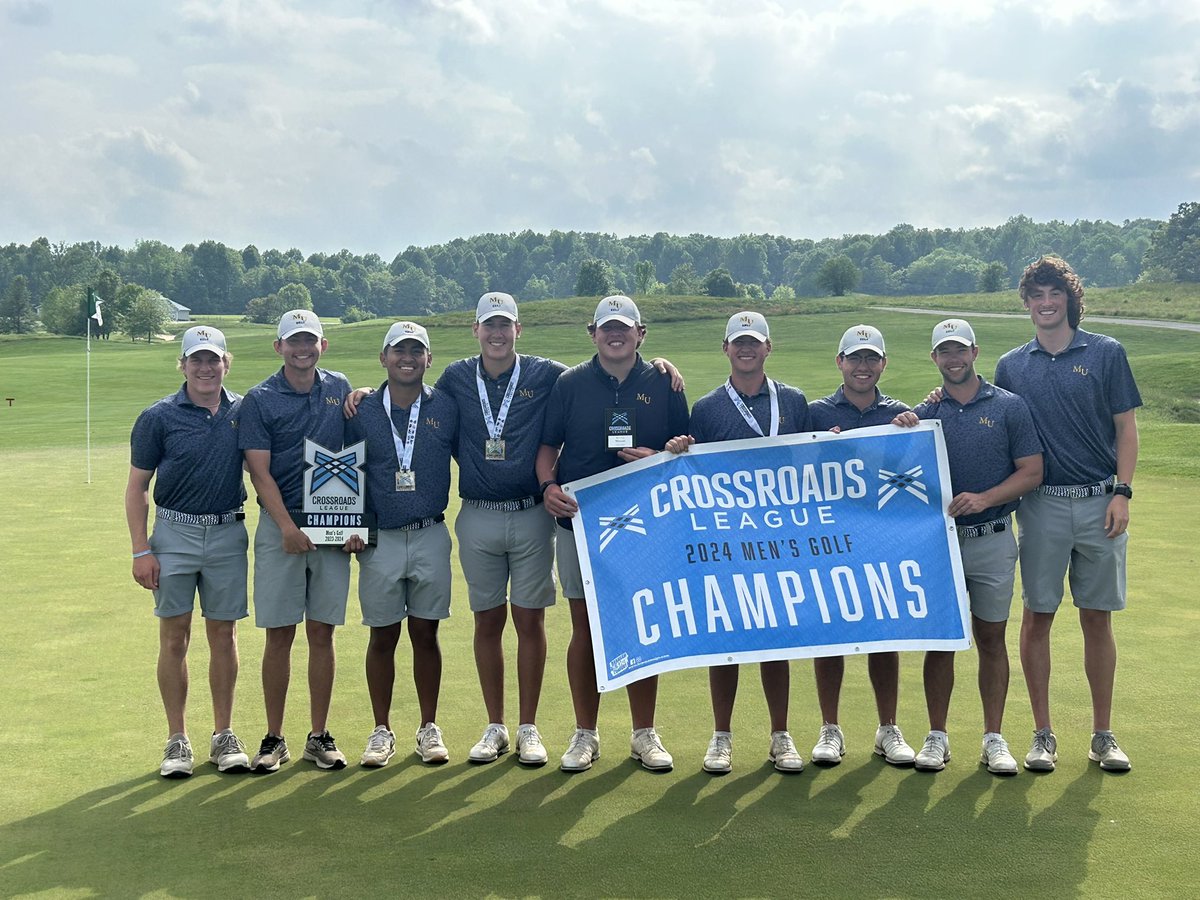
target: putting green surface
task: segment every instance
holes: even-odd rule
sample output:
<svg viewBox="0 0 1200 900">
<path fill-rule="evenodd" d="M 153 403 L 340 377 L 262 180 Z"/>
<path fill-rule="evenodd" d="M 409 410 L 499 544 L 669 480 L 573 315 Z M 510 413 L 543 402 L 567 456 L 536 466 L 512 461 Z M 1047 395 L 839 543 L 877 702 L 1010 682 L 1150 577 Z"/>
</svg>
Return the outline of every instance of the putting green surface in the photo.
<svg viewBox="0 0 1200 900">
<path fill-rule="evenodd" d="M 526 771 L 510 755 L 489 766 L 471 767 L 465 757 L 486 723 L 474 668 L 465 586 L 455 560 L 454 613 L 441 630 L 445 667 L 439 717 L 452 757 L 443 768 L 424 767 L 410 752 L 417 719 L 406 643 L 401 643 L 393 720 L 402 751 L 381 771 L 354 766 L 373 724 L 361 668 L 366 641 L 352 584 L 348 623 L 338 634 L 339 671 L 330 726 L 353 765 L 342 772 L 321 772 L 299 759 L 307 726 L 306 651 L 297 641 L 286 730 L 294 760 L 274 776 L 223 776 L 201 761 L 191 780 L 167 782 L 156 775 L 166 730 L 154 678 L 157 632 L 150 595 L 132 582 L 122 504 L 129 428 L 138 411 L 179 384 L 172 345 L 92 345 L 93 483 L 85 483 L 82 342 L 53 339 L 0 342 L 0 650 L 4 685 L 0 705 L 0 896 L 335 896 L 372 891 L 405 896 L 1015 896 L 1195 896 L 1193 745 L 1200 612 L 1192 593 L 1198 559 L 1188 513 L 1200 504 L 1195 425 L 1180 424 L 1158 396 L 1195 403 L 1197 335 L 1120 329 L 1147 399 L 1130 550 L 1130 610 L 1114 618 L 1120 653 L 1114 727 L 1135 768 L 1127 775 L 1105 775 L 1087 760 L 1090 708 L 1076 617 L 1066 608 L 1055 628 L 1052 703 L 1061 759 L 1054 774 L 998 779 L 978 766 L 980 722 L 974 651 L 961 653 L 950 725 L 952 762 L 937 776 L 889 767 L 871 753 L 876 716 L 862 658 L 848 660 L 840 714 L 849 750 L 841 766 L 784 777 L 766 763 L 768 720 L 754 667 L 745 667 L 734 724 L 734 772 L 716 779 L 699 770 L 712 725 L 704 671 L 673 672 L 661 679 L 658 723 L 676 770 L 660 776 L 643 771 L 628 757 L 628 714 L 623 696 L 606 697 L 601 712 L 602 755 L 591 772 L 567 777 L 554 766 L 574 725 L 563 662 L 570 624 L 564 604 L 547 612 L 550 653 L 539 719 L 552 765 Z M 818 398 L 839 383 L 833 357 L 841 330 L 865 318 L 883 327 L 890 346 L 884 390 L 913 403 L 935 382 L 926 318 L 860 313 L 772 318 L 775 349 L 767 371 Z M 720 382 L 728 368 L 719 348 L 723 317 L 651 325 L 645 353 L 668 355 L 687 372 L 691 401 Z M 386 322 L 331 328 L 327 366 L 347 372 L 356 384 L 379 383 L 378 348 Z M 253 752 L 264 730 L 259 673 L 263 637 L 247 619 L 239 629 L 242 662 L 234 725 Z M 270 328 L 233 325 L 231 386 L 244 389 L 274 370 Z M 820 727 L 810 662 L 793 663 L 790 729 L 806 759 Z M 189 730 L 202 761 L 211 724 L 203 630 L 194 629 Z M 584 329 L 547 325 L 528 329 L 519 348 L 575 363 L 590 352 Z M 1013 672 L 1004 732 L 1020 758 L 1033 727 L 1017 658 L 1015 617 L 1009 641 Z M 900 725 L 915 746 L 926 733 L 918 654 L 902 658 Z M 979 327 L 982 372 L 989 375 L 1000 352 L 1029 338 L 1027 324 L 991 319 Z M 474 348 L 468 327 L 434 328 L 435 371 Z M 507 708 L 515 715 L 517 690 L 510 665 Z"/>
</svg>

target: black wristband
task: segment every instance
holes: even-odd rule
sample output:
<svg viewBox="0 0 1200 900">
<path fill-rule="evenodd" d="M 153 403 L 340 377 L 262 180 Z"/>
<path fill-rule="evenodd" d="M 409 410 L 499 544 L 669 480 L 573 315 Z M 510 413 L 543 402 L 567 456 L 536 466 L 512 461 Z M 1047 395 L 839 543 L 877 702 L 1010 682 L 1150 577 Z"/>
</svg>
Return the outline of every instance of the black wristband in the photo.
<svg viewBox="0 0 1200 900">
<path fill-rule="evenodd" d="M 553 479 L 549 479 L 542 482 L 539 487 L 539 492 L 544 494 L 546 489 L 550 486 L 559 484 L 560 483 Z"/>
</svg>

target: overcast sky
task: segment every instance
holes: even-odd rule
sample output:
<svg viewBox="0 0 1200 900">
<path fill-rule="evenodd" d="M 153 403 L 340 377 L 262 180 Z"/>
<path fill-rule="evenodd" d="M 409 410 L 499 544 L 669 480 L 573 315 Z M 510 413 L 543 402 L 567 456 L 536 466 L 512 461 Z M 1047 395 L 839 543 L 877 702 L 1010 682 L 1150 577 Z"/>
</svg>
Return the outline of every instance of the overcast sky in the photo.
<svg viewBox="0 0 1200 900">
<path fill-rule="evenodd" d="M 616 233 L 770 233 L 813 238 L 885 231 L 900 222 L 933 227 L 996 225 L 1019 213 L 1041 220 L 1167 218 L 1181 202 L 1200 200 L 1200 3 L 1195 0 L 1011 0 L 807 2 L 623 0 L 386 0 L 347 2 L 292 0 L 0 0 L 0 242 L 97 240 L 129 247 L 142 238 L 180 245 L 213 238 L 235 247 L 376 252 L 389 259 L 402 249 L 490 231 L 570 229 Z"/>
</svg>

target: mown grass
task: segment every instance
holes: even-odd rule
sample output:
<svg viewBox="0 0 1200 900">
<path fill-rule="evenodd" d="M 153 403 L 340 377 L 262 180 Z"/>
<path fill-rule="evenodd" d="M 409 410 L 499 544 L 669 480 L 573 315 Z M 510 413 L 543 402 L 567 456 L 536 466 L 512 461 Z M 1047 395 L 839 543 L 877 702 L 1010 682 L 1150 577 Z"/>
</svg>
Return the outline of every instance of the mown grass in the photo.
<svg viewBox="0 0 1200 900">
<path fill-rule="evenodd" d="M 1022 896 L 1193 896 L 1196 880 L 1189 742 L 1200 670 L 1200 614 L 1190 592 L 1198 550 L 1179 513 L 1200 503 L 1194 426 L 1170 403 L 1200 396 L 1195 359 L 1200 336 L 1157 329 L 1112 328 L 1128 348 L 1146 400 L 1130 559 L 1130 610 L 1115 619 L 1121 654 L 1115 726 L 1136 767 L 1128 776 L 1104 776 L 1085 758 L 1091 717 L 1078 632 L 1068 609 L 1055 630 L 1054 717 L 1060 741 L 1059 770 L 1048 777 L 992 778 L 976 764 L 980 719 L 973 652 L 959 654 L 959 683 L 951 713 L 952 761 L 938 776 L 888 768 L 870 753 L 875 714 L 862 658 L 848 661 L 841 716 L 850 751 L 840 767 L 784 778 L 765 764 L 767 718 L 755 671 L 747 666 L 735 716 L 735 772 L 715 780 L 698 769 L 711 728 L 705 672 L 676 672 L 662 678 L 659 723 L 677 768 L 663 777 L 639 771 L 625 754 L 628 720 L 623 697 L 606 698 L 601 714 L 604 753 L 593 772 L 570 778 L 553 769 L 522 771 L 509 757 L 490 767 L 470 768 L 464 757 L 484 725 L 462 577 L 454 564 L 454 615 L 442 628 L 445 669 L 440 717 L 453 758 L 448 767 L 427 768 L 403 752 L 385 770 L 320 773 L 297 759 L 275 777 L 223 777 L 205 765 L 187 782 L 165 783 L 155 774 L 165 728 L 154 682 L 156 634 L 149 595 L 131 582 L 121 499 L 128 463 L 127 432 L 138 410 L 178 386 L 173 345 L 93 343 L 93 484 L 83 478 L 83 342 L 42 338 L 0 341 L 0 497 L 0 649 L 5 685 L 0 704 L 0 894 L 7 896 L 336 896 L 378 891 L 404 896 Z M 883 327 L 890 345 L 885 390 L 915 401 L 937 380 L 927 353 L 931 318 L 848 309 L 773 318 L 772 374 L 820 397 L 838 384 L 832 356 L 843 328 L 865 318 Z M 719 338 L 729 307 L 706 300 L 688 316 L 669 321 L 651 315 L 646 353 L 668 355 L 685 369 L 693 401 L 728 373 Z M 331 728 L 354 760 L 372 724 L 361 671 L 366 639 L 352 586 L 348 625 L 339 631 L 339 672 Z M 523 305 L 522 349 L 576 363 L 591 352 L 584 326 L 591 301 Z M 550 658 L 539 721 L 555 758 L 574 724 L 562 663 L 570 627 L 566 608 L 548 613 Z M 331 327 L 328 363 L 362 385 L 379 383 L 378 349 L 386 322 Z M 263 637 L 246 621 L 240 630 L 242 669 L 235 720 L 246 741 L 256 743 L 264 727 L 258 675 Z M 271 327 L 224 322 L 235 356 L 232 385 L 245 389 L 275 369 Z M 791 728 L 806 758 L 820 723 L 808 662 L 793 665 Z M 1001 352 L 1029 338 L 1028 322 L 988 318 L 977 323 L 985 374 Z M 903 660 L 900 723 L 915 743 L 925 732 L 918 657 Z M 1016 656 L 1014 623 L 1009 644 L 1014 667 L 1005 731 L 1020 755 L 1032 726 Z M 191 732 L 201 747 L 209 715 L 202 628 L 192 648 Z M 286 730 L 297 756 L 306 728 L 305 649 L 297 642 Z M 401 645 L 393 721 L 405 751 L 417 724 L 406 647 Z M 435 371 L 476 347 L 462 324 L 434 331 Z M 517 708 L 510 674 L 509 710 Z"/>
</svg>

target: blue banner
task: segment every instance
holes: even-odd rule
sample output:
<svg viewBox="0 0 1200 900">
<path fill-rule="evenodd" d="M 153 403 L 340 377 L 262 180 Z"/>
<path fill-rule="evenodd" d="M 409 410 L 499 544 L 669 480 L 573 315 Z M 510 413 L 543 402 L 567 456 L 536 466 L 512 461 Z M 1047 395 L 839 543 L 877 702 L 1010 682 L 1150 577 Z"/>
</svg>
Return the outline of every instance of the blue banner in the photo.
<svg viewBox="0 0 1200 900">
<path fill-rule="evenodd" d="M 580 506 L 573 523 L 589 611 L 599 689 L 606 691 L 661 672 L 691 667 L 896 650 L 963 650 L 969 646 L 968 603 L 954 524 L 946 512 L 952 493 L 940 421 L 931 420 L 909 429 L 887 425 L 837 435 L 825 432 L 696 445 L 683 455 L 663 453 L 563 486 Z"/>
</svg>

